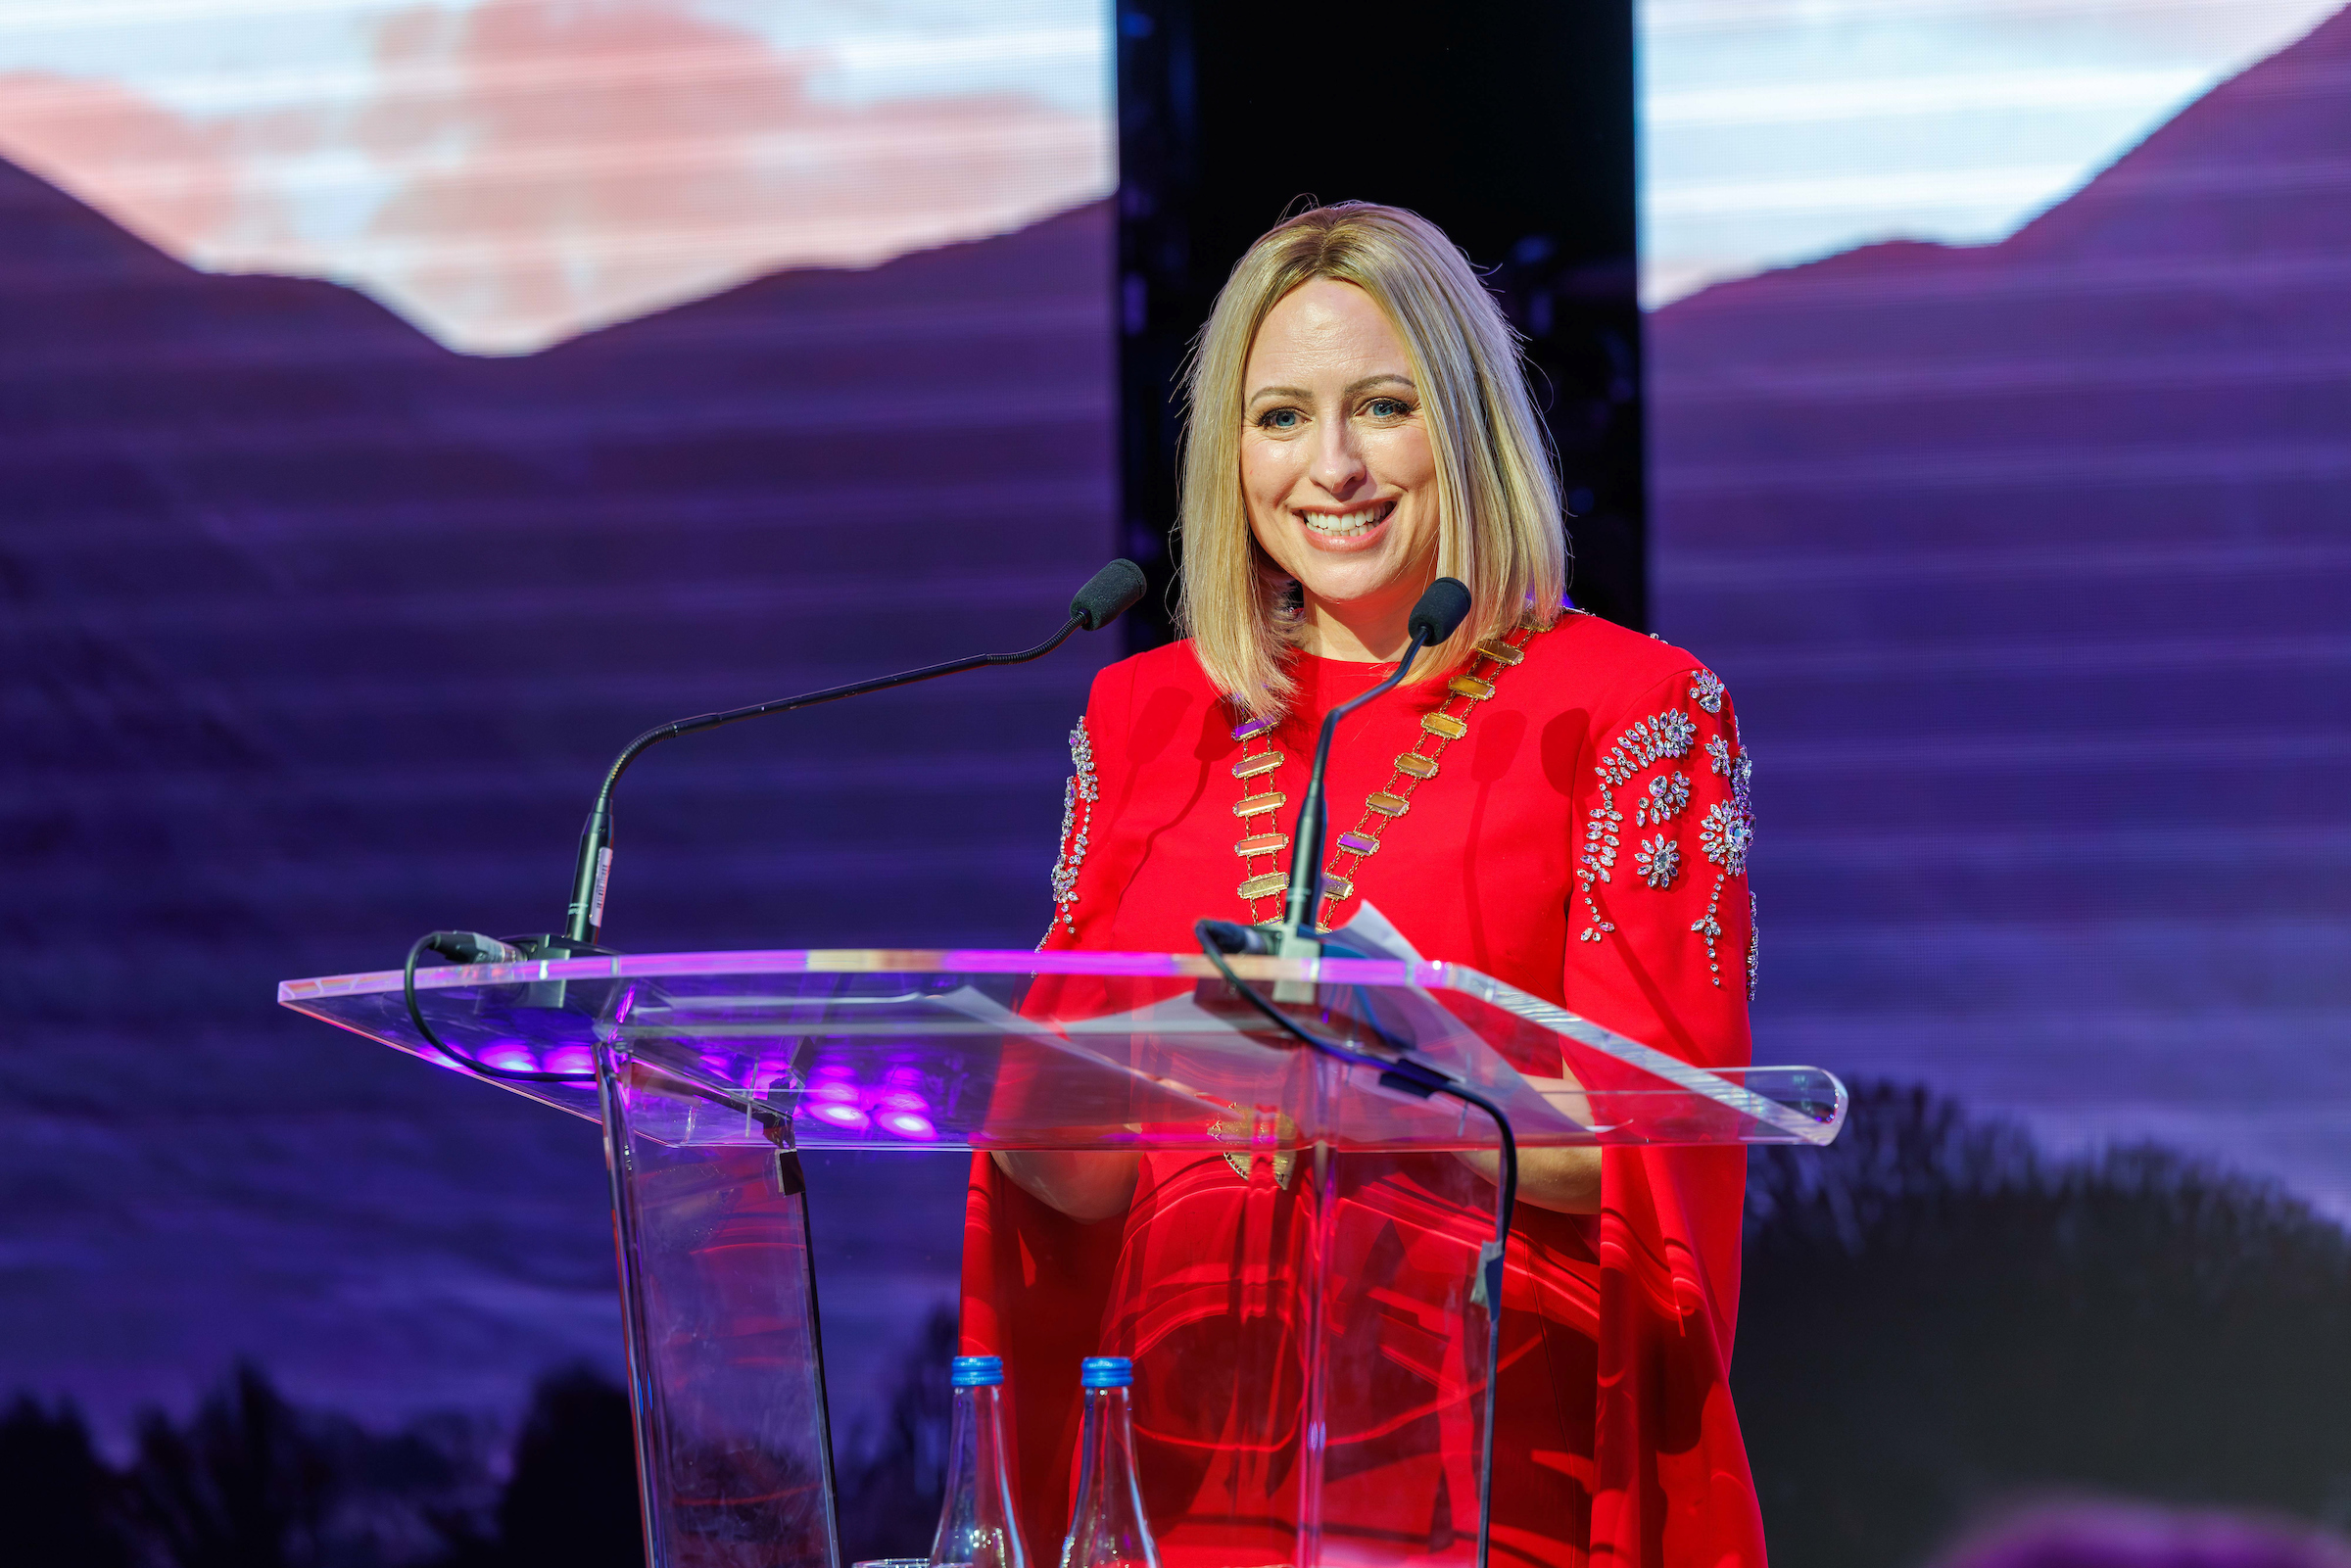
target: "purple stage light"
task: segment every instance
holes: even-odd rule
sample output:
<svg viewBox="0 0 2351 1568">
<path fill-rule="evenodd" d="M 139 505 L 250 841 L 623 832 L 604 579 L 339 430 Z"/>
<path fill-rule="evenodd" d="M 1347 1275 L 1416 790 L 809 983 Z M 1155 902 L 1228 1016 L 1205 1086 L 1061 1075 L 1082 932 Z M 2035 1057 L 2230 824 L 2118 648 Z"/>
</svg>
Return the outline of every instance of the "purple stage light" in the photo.
<svg viewBox="0 0 2351 1568">
<path fill-rule="evenodd" d="M 806 1092 L 810 1099 L 820 1102 L 853 1104 L 860 1098 L 857 1086 L 851 1081 L 828 1078 L 811 1083 Z"/>
<path fill-rule="evenodd" d="M 842 1130 L 859 1131 L 870 1125 L 870 1117 L 854 1104 L 836 1100 L 828 1100 L 811 1105 L 808 1109 L 808 1116 Z"/>
<path fill-rule="evenodd" d="M 931 1109 L 929 1103 L 921 1094 L 905 1089 L 890 1089 L 874 1096 L 873 1104 L 878 1108 L 899 1110 L 920 1115 L 927 1114 Z"/>
<path fill-rule="evenodd" d="M 890 1109 L 883 1112 L 878 1118 L 883 1128 L 910 1141 L 927 1142 L 936 1141 L 938 1135 L 935 1124 L 926 1117 L 910 1110 Z"/>
<path fill-rule="evenodd" d="M 557 1046 L 549 1052 L 546 1059 L 547 1069 L 552 1071 L 584 1073 L 593 1072 L 595 1065 L 592 1049 L 584 1045 L 572 1044 Z"/>
<path fill-rule="evenodd" d="M 479 1060 L 490 1067 L 511 1071 L 527 1071 L 539 1069 L 539 1064 L 532 1052 L 521 1042 L 512 1040 L 501 1040 L 493 1042 L 479 1053 Z"/>
</svg>

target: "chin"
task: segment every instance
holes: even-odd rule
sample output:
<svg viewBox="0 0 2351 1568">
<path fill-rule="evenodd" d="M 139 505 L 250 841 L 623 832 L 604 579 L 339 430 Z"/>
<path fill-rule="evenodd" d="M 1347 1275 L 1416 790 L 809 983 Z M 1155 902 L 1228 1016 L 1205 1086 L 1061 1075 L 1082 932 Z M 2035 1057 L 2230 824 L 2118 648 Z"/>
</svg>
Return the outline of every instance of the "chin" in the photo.
<svg viewBox="0 0 2351 1568">
<path fill-rule="evenodd" d="M 1311 571 L 1298 576 L 1306 592 L 1327 604 L 1344 605 L 1376 597 L 1393 589 L 1405 573 L 1388 569 L 1383 562 L 1366 561 L 1364 570 Z"/>
</svg>

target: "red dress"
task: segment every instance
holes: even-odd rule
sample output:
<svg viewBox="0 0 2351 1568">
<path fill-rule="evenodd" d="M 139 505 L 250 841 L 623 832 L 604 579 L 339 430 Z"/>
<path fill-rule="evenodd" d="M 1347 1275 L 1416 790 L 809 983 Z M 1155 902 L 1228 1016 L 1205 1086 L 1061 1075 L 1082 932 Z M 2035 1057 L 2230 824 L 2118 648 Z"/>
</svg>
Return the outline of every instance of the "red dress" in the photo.
<svg viewBox="0 0 2351 1568">
<path fill-rule="evenodd" d="M 1431 679 L 1399 689 L 1342 721 L 1327 780 L 1332 831 L 1378 826 L 1377 851 L 1340 862 L 1354 887 L 1324 918 L 1342 926 L 1367 898 L 1424 957 L 1464 964 L 1709 1069 L 1747 1065 L 1752 956 L 1748 762 L 1722 683 L 1683 650 L 1572 611 L 1550 631 L 1518 635 L 1520 662 L 1478 661 L 1493 689 L 1480 701 Z M 1737 1298 L 1744 1151 L 1720 1149 L 1607 1151 L 1600 1214 L 1569 1216 L 1520 1204 L 1508 1260 L 1495 1492 L 1495 1561 L 1703 1568 L 1764 1563 L 1759 1515 L 1726 1381 Z M 963 1334 L 967 1353 L 1004 1354 L 1020 1452 L 1020 1508 L 1032 1551 L 1049 1559 L 1066 1527 L 1080 1354 L 1135 1354 L 1137 1431 L 1148 1502 L 1173 1563 L 1269 1562 L 1269 1548 L 1190 1529 L 1189 1520 L 1283 1509 L 1296 1455 L 1221 1449 L 1222 1431 L 1254 1429 L 1297 1395 L 1293 1330 L 1256 1315 L 1264 1278 L 1236 1278 L 1228 1259 L 1278 1254 L 1301 1200 L 1245 1157 L 1146 1156 L 1128 1214 L 1090 1225 L 1061 1216 L 976 1158 L 965 1250 Z M 1048 948 L 1190 952 L 1196 918 L 1270 919 L 1279 897 L 1243 902 L 1243 876 L 1287 868 L 1286 852 L 1241 861 L 1236 840 L 1289 825 L 1322 713 L 1378 680 L 1386 667 L 1298 656 L 1295 711 L 1271 735 L 1234 738 L 1237 715 L 1180 642 L 1113 665 L 1096 678 L 1080 732 Z M 1377 1222 L 1360 1233 L 1382 1268 L 1425 1275 L 1430 1300 L 1459 1300 L 1492 1195 L 1452 1156 L 1415 1155 L 1356 1174 L 1346 1200 Z M 1383 1453 L 1381 1433 L 1333 1428 L 1325 1476 L 1359 1475 L 1342 1506 L 1371 1523 L 1368 1560 L 1459 1555 L 1475 1534 L 1475 1489 L 1458 1466 Z M 1411 1411 L 1470 1318 L 1434 1322 L 1365 1323 L 1388 1359 L 1372 1402 Z M 1417 748 L 1441 761 L 1392 819 L 1363 811 L 1367 795 L 1398 790 L 1397 754 Z M 1288 759 L 1271 773 L 1236 781 L 1234 764 L 1271 748 Z M 1245 795 L 1286 793 L 1277 816 L 1236 816 Z M 1460 737 L 1432 736 L 1421 721 L 1433 711 L 1462 718 Z"/>
</svg>

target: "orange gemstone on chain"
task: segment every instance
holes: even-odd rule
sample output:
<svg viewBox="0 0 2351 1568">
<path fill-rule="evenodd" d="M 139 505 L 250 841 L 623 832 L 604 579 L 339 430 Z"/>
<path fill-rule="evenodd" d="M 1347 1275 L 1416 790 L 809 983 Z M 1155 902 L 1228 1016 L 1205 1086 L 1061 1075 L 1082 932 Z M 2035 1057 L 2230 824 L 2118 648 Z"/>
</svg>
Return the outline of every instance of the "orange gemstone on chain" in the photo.
<svg viewBox="0 0 2351 1568">
<path fill-rule="evenodd" d="M 1276 832 L 1258 834 L 1240 840 L 1235 846 L 1235 853 L 1244 858 L 1275 853 L 1290 842 L 1287 834 Z"/>
</svg>

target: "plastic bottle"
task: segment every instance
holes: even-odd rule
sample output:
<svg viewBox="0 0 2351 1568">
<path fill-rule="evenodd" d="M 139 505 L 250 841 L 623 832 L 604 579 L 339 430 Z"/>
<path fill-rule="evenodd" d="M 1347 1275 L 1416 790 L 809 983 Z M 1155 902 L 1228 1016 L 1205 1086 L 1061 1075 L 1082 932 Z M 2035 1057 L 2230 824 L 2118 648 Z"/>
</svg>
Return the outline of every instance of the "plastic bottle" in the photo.
<svg viewBox="0 0 2351 1568">
<path fill-rule="evenodd" d="M 1061 1568 L 1161 1568 L 1161 1560 L 1142 1503 L 1134 1456 L 1129 1397 L 1133 1366 L 1128 1357 L 1086 1357 L 1081 1364 L 1083 1392 L 1080 1478 L 1069 1533 L 1062 1551 Z"/>
<path fill-rule="evenodd" d="M 951 1363 L 953 1409 L 942 1510 L 928 1564 L 942 1568 L 1029 1568 L 1029 1559 L 1013 1508 L 1001 1395 L 1004 1378 L 1000 1356 L 956 1356 Z"/>
</svg>

